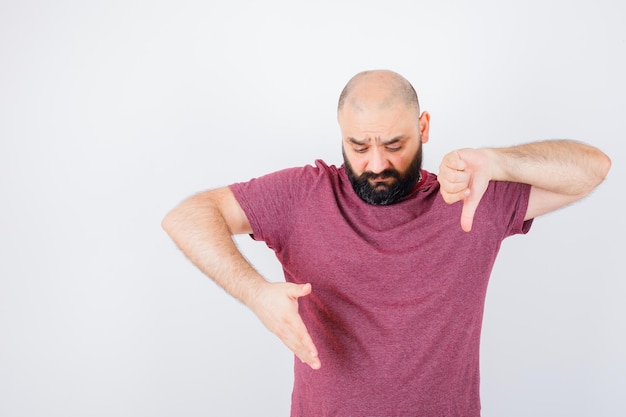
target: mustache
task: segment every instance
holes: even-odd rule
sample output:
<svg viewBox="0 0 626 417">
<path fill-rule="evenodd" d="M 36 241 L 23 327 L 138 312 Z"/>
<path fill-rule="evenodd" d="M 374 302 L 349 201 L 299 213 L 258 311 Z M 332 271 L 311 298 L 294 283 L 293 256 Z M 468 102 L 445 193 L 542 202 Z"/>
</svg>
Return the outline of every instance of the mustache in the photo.
<svg viewBox="0 0 626 417">
<path fill-rule="evenodd" d="M 400 179 L 399 174 L 396 170 L 392 169 L 387 169 L 377 173 L 369 171 L 363 172 L 359 177 L 360 180 L 382 180 L 390 178 Z"/>
</svg>

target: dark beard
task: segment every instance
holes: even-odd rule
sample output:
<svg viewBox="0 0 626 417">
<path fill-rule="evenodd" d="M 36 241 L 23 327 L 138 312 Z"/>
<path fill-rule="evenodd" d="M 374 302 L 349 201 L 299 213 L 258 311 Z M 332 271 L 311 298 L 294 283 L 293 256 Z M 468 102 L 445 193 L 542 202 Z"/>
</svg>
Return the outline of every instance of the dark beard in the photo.
<svg viewBox="0 0 626 417">
<path fill-rule="evenodd" d="M 359 176 L 357 176 L 346 158 L 345 151 L 342 152 L 347 175 L 356 194 L 364 201 L 369 204 L 376 205 L 389 205 L 397 202 L 409 194 L 414 188 L 421 178 L 422 151 L 421 145 L 403 176 L 396 170 L 392 168 L 387 169 L 379 173 L 374 173 L 370 171 L 365 171 Z M 370 180 L 393 178 L 390 183 L 380 183 L 372 185 Z"/>
</svg>

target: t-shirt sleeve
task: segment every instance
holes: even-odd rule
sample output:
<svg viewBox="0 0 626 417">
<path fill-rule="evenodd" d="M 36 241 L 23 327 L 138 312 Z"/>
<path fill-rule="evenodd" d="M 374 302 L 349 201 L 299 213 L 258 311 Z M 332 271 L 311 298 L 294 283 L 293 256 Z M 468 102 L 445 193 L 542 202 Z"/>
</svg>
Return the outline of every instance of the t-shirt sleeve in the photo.
<svg viewBox="0 0 626 417">
<path fill-rule="evenodd" d="M 531 187 L 529 184 L 510 182 L 494 181 L 491 182 L 485 195 L 481 201 L 480 205 L 484 205 L 489 212 L 489 216 L 497 222 L 502 228 L 502 239 L 517 234 L 525 234 L 529 231 L 532 224 L 532 219 L 528 220 L 524 220 L 527 211 Z"/>
<path fill-rule="evenodd" d="M 233 183 L 229 187 L 246 215 L 253 231 L 252 238 L 256 240 L 263 241 L 271 248 L 275 250 L 280 250 L 288 239 L 298 217 L 303 200 L 307 198 L 317 174 L 317 168 L 306 166 L 307 167 L 290 168 L 282 170 L 243 182 Z"/>
</svg>

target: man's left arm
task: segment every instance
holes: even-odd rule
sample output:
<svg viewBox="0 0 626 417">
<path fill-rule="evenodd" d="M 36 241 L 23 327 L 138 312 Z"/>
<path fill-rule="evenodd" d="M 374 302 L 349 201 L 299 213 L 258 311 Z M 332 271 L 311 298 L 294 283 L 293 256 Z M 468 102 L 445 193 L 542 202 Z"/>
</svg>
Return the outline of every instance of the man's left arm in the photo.
<svg viewBox="0 0 626 417">
<path fill-rule="evenodd" d="M 447 154 L 441 162 L 438 177 L 441 186 L 440 191 L 445 201 L 450 204 L 463 200 L 461 223 L 463 230 L 470 232 L 475 211 L 491 180 L 517 182 L 531 184 L 531 189 L 528 207 L 525 217 L 526 220 L 548 213 L 585 197 L 604 180 L 611 166 L 610 158 L 596 147 L 570 140 L 550 140 L 503 148 L 461 149 Z"/>
</svg>

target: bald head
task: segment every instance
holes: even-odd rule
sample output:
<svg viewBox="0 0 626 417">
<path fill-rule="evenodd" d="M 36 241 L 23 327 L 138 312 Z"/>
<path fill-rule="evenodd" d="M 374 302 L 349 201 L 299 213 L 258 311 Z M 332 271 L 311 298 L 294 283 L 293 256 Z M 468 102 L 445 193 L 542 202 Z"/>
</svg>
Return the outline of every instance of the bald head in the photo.
<svg viewBox="0 0 626 417">
<path fill-rule="evenodd" d="M 389 70 L 372 70 L 358 73 L 353 77 L 348 82 L 341 93 L 338 104 L 338 113 L 340 113 L 344 107 L 349 107 L 353 110 L 360 111 L 367 109 L 376 109 L 381 110 L 390 108 L 401 104 L 407 107 L 415 110 L 415 114 L 419 117 L 420 112 L 418 98 L 416 92 L 411 84 L 401 75 Z"/>
</svg>

